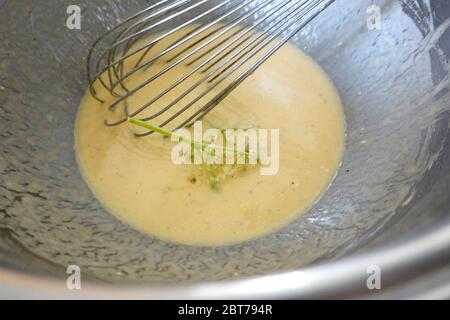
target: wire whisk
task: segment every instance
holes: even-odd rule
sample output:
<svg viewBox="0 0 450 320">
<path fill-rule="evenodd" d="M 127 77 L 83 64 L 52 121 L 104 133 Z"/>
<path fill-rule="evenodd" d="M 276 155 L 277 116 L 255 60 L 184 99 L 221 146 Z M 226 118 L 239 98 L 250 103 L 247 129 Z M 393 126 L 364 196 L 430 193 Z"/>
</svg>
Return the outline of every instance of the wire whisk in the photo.
<svg viewBox="0 0 450 320">
<path fill-rule="evenodd" d="M 127 19 L 99 37 L 91 46 L 87 59 L 87 69 L 90 94 L 101 102 L 108 102 L 108 108 L 119 116 L 111 120 L 105 120 L 106 126 L 116 126 L 127 122 L 129 117 L 136 117 L 143 121 L 154 121 L 159 127 L 171 130 L 189 126 L 201 119 L 217 106 L 223 99 L 296 34 L 336 0 L 161 0 Z M 137 95 L 142 94 L 144 88 L 151 88 L 151 95 L 132 100 Z M 98 95 L 99 86 L 103 87 L 110 98 Z M 136 136 L 146 136 L 154 132 L 150 130 L 145 132 L 135 133 Z M 140 82 L 133 80 L 139 78 Z"/>
</svg>

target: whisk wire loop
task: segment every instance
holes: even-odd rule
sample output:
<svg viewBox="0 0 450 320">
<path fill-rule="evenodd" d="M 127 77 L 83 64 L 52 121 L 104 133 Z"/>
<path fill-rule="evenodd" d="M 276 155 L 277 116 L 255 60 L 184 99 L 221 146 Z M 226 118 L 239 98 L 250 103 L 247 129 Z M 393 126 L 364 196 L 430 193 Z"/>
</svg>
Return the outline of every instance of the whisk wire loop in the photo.
<svg viewBox="0 0 450 320">
<path fill-rule="evenodd" d="M 87 59 L 87 68 L 90 94 L 101 103 L 108 101 L 109 110 L 114 111 L 123 106 L 123 117 L 104 121 L 107 126 L 116 126 L 126 122 L 129 117 L 138 117 L 144 121 L 158 119 L 159 127 L 166 127 L 171 130 L 191 125 L 204 117 L 260 66 L 288 41 L 336 0 L 328 0 L 161 0 L 139 12 L 112 28 L 97 39 L 90 48 Z M 163 85 L 156 86 L 155 95 L 147 98 L 144 104 L 130 107 L 129 99 L 142 92 L 145 87 L 154 85 L 159 81 L 165 81 Z M 130 80 L 141 71 L 146 75 L 143 81 L 137 84 Z M 98 96 L 97 86 L 102 86 L 113 99 Z M 154 132 L 149 131 L 142 133 L 136 133 L 135 136 L 148 136 Z"/>
</svg>

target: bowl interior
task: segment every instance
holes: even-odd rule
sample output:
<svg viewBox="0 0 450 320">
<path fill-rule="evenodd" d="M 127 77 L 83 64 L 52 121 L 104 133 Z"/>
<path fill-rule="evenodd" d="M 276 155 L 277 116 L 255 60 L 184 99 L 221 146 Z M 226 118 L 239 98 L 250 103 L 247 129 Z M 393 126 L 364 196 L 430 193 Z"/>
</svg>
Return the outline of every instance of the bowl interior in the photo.
<svg viewBox="0 0 450 320">
<path fill-rule="evenodd" d="M 123 224 L 103 209 L 82 180 L 74 153 L 74 122 L 78 107 L 87 85 L 85 73 L 85 58 L 91 42 L 109 27 L 147 5 L 149 1 L 131 0 L 116 2 L 78 0 L 82 13 L 81 30 L 66 29 L 66 10 L 72 1 L 0 1 L 0 148 L 0 265 L 39 274 L 64 275 L 68 265 L 77 264 L 90 278 L 109 282 L 130 281 L 185 281 L 212 280 L 289 270 L 320 262 L 324 262 L 386 243 L 406 234 L 414 234 L 429 225 L 439 223 L 450 210 L 450 102 L 448 65 L 450 36 L 447 18 L 450 14 L 450 3 L 440 0 L 421 5 L 411 1 L 378 0 L 381 16 L 379 28 L 368 27 L 368 18 L 376 13 L 371 0 L 351 1 L 338 0 L 291 41 L 311 55 L 328 73 L 338 89 L 344 104 L 347 123 L 346 150 L 342 167 L 333 184 L 316 206 L 280 231 L 262 238 L 236 245 L 217 247 L 195 247 L 171 244 L 143 235 Z"/>
</svg>

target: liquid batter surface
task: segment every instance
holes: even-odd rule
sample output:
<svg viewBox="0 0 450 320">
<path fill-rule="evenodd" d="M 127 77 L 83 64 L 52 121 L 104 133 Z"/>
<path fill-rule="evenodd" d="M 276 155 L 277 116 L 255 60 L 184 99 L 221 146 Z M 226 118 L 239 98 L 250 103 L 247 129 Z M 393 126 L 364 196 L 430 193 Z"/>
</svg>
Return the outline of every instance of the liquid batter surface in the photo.
<svg viewBox="0 0 450 320">
<path fill-rule="evenodd" d="M 222 182 L 218 190 L 213 190 L 206 180 L 201 177 L 193 183 L 191 176 L 196 170 L 195 165 L 175 165 L 171 160 L 171 150 L 174 145 L 170 140 L 156 135 L 136 139 L 131 132 L 136 129 L 129 124 L 106 128 L 102 120 L 124 117 L 122 112 L 111 113 L 107 107 L 114 99 L 100 86 L 96 87 L 97 93 L 107 101 L 102 104 L 87 93 L 82 102 L 77 120 L 76 135 L 76 150 L 80 166 L 86 181 L 101 203 L 113 214 L 132 227 L 151 236 L 171 242 L 193 245 L 224 245 L 256 238 L 278 230 L 309 208 L 317 200 L 331 182 L 340 163 L 344 144 L 344 119 L 341 105 L 337 92 L 323 71 L 305 54 L 288 44 L 283 47 L 235 90 L 203 120 L 208 126 L 222 128 L 234 128 L 243 125 L 280 130 L 280 161 L 278 174 L 274 176 L 262 176 L 258 167 L 251 167 Z M 144 88 L 126 102 L 131 111 L 145 102 L 164 86 L 164 80 Z M 141 83 L 149 76 L 142 72 L 129 79 L 129 85 Z M 164 103 L 175 97 L 169 95 Z"/>
</svg>

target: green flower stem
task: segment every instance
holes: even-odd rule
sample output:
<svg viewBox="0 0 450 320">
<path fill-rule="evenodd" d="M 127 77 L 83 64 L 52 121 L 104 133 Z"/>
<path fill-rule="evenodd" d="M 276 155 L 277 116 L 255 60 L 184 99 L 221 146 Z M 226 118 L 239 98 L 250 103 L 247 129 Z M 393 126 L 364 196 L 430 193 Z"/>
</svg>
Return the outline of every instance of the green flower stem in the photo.
<svg viewBox="0 0 450 320">
<path fill-rule="evenodd" d="M 185 139 L 184 137 L 177 135 L 160 127 L 151 124 L 133 117 L 129 117 L 127 121 L 133 124 L 147 129 L 158 133 L 169 138 L 174 138 L 179 141 L 184 143 L 189 144 L 194 148 L 198 149 L 202 149 L 207 147 L 211 147 L 221 149 L 224 153 L 225 151 L 236 152 L 240 152 L 222 146 L 201 142 L 193 141 L 189 139 Z M 246 155 L 249 155 L 249 152 L 244 151 L 239 153 Z"/>
</svg>

